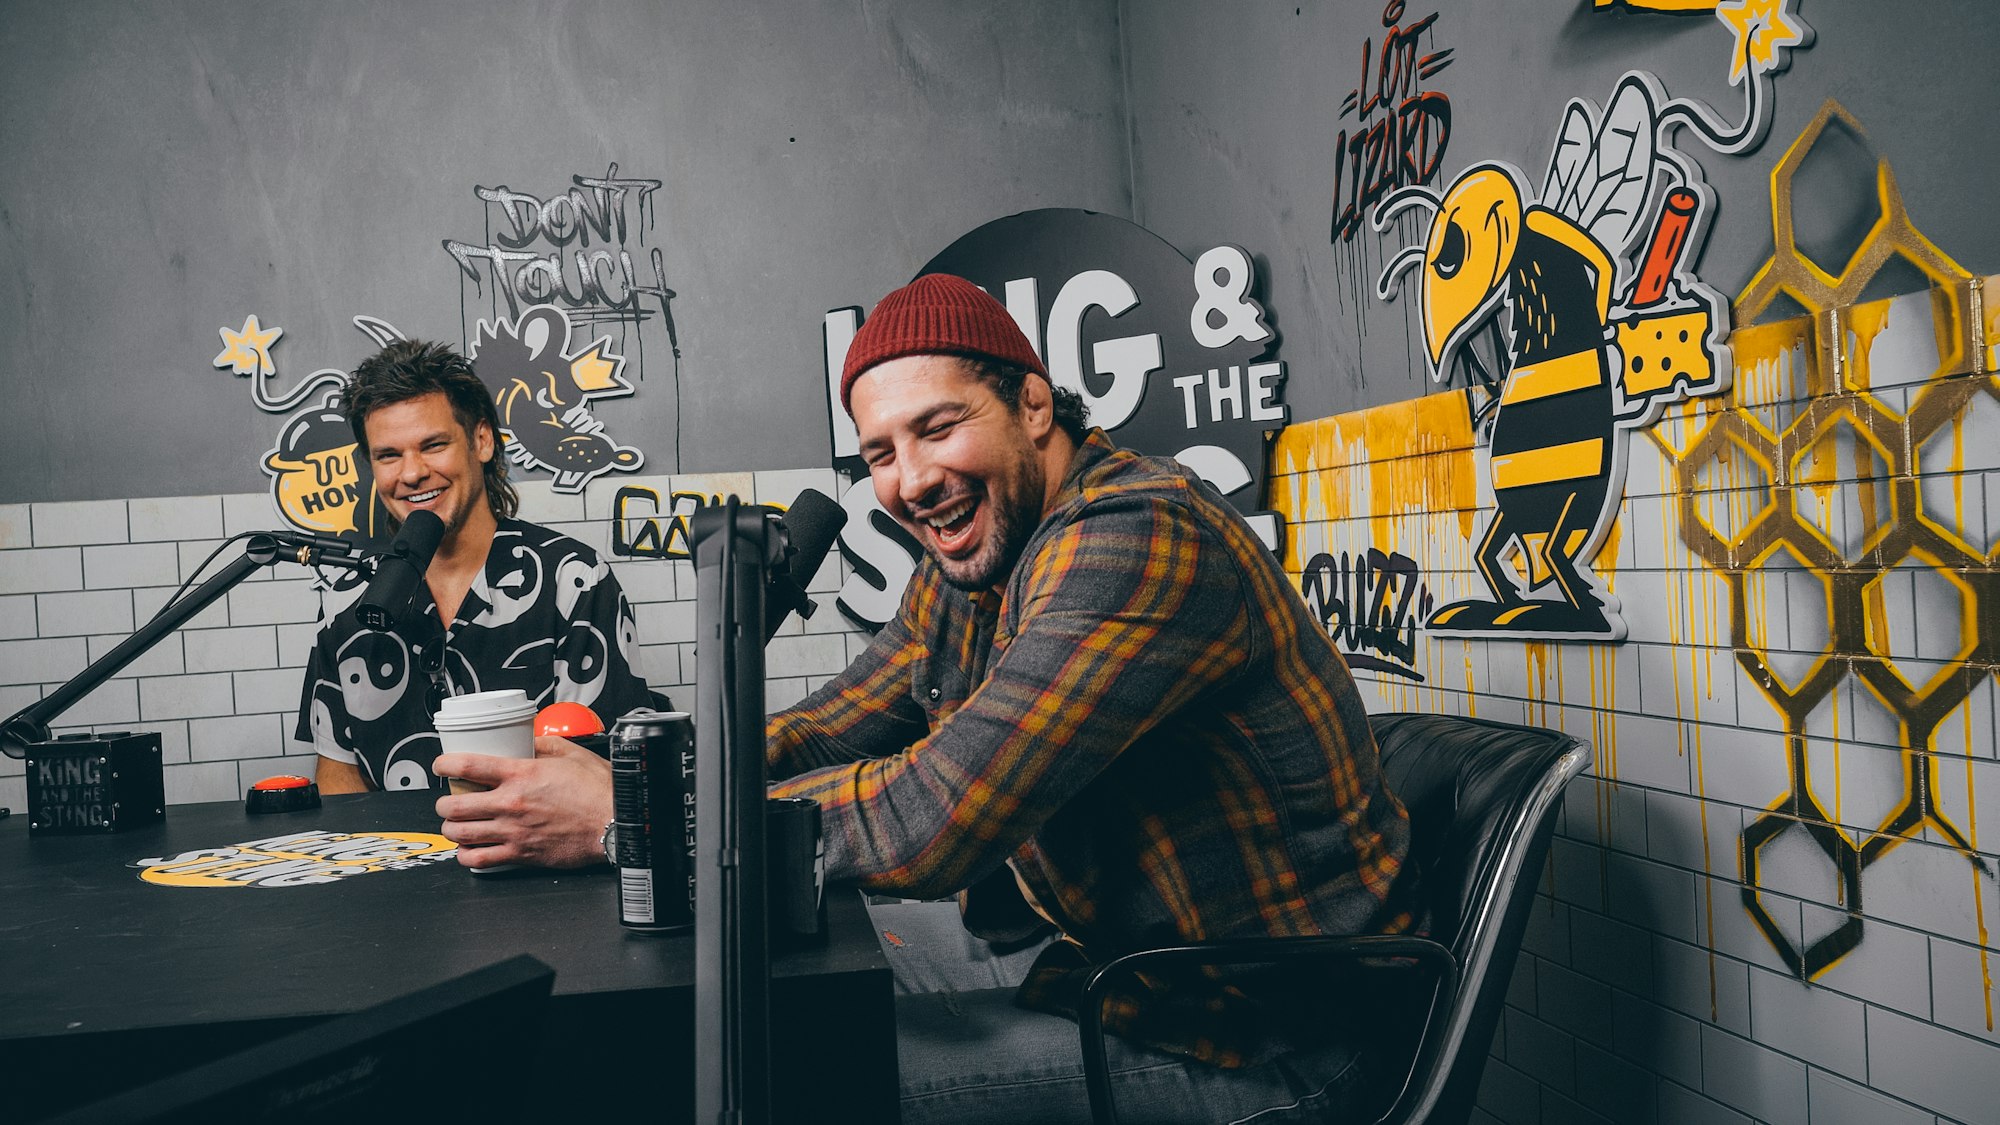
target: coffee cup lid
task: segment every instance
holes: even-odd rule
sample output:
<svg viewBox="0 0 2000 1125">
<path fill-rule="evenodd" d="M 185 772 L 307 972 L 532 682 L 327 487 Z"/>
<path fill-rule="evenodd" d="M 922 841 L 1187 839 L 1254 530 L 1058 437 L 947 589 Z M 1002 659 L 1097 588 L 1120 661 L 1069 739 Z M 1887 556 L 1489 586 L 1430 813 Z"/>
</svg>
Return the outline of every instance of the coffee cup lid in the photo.
<svg viewBox="0 0 2000 1125">
<path fill-rule="evenodd" d="M 504 689 L 447 697 L 441 701 L 438 712 L 433 716 L 434 727 L 441 730 L 462 730 L 504 725 L 532 717 L 536 709 L 523 690 Z"/>
</svg>

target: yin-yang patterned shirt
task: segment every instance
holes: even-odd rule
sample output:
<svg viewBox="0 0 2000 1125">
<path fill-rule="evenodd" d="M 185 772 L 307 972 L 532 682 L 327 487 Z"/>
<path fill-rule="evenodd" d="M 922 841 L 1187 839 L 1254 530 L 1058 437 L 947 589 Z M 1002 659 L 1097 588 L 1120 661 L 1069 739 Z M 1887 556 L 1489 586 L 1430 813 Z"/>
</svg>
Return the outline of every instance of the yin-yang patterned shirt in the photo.
<svg viewBox="0 0 2000 1125">
<path fill-rule="evenodd" d="M 501 520 L 486 560 L 447 631 L 440 623 L 435 602 L 422 584 L 395 632 L 373 632 L 360 625 L 354 611 L 367 585 L 358 579 L 338 584 L 325 595 L 321 628 L 309 657 L 295 738 L 310 742 L 323 757 L 355 764 L 376 788 L 388 790 L 442 788 L 429 767 L 441 749 L 431 720 L 440 697 L 519 688 L 538 706 L 569 700 L 592 707 L 608 728 L 617 716 L 648 703 L 648 689 L 633 669 L 638 649 L 634 615 L 609 567 L 587 546 L 554 530 L 518 520 Z"/>
</svg>

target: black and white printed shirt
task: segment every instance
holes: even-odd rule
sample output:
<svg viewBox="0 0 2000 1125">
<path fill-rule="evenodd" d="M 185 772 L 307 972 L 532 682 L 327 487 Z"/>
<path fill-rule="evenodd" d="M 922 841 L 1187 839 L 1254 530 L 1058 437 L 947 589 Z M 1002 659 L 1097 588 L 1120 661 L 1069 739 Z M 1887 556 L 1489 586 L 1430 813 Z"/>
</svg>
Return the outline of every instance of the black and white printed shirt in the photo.
<svg viewBox="0 0 2000 1125">
<path fill-rule="evenodd" d="M 647 684 L 632 670 L 638 649 L 634 615 L 609 567 L 588 546 L 553 530 L 511 518 L 500 522 L 486 560 L 448 630 L 441 629 L 435 601 L 421 584 L 410 612 L 391 634 L 367 630 L 354 615 L 367 583 L 351 579 L 325 594 L 321 627 L 307 665 L 295 738 L 311 742 L 321 756 L 357 765 L 375 787 L 386 790 L 440 788 L 429 767 L 441 749 L 431 719 L 440 697 L 519 688 L 539 707 L 570 700 L 591 707 L 609 728 L 616 716 L 649 703 Z"/>
</svg>

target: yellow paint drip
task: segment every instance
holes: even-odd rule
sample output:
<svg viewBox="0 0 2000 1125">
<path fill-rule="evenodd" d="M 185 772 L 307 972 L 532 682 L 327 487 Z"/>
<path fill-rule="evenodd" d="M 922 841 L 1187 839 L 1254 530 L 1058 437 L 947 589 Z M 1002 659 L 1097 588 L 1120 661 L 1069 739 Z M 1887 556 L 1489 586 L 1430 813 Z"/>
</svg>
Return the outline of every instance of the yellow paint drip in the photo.
<svg viewBox="0 0 2000 1125">
<path fill-rule="evenodd" d="M 1718 411 L 1745 406 L 1759 406 L 1798 399 L 1812 389 L 1799 384 L 1812 326 L 1811 318 L 1799 317 L 1768 324 L 1735 329 L 1729 340 L 1735 371 L 1735 386 L 1727 402 L 1702 402 Z"/>
<path fill-rule="evenodd" d="M 1310 423 L 1300 425 L 1288 426 L 1279 431 L 1272 445 L 1272 464 L 1287 466 L 1280 472 L 1293 473 L 1307 473 L 1316 471 L 1320 467 L 1315 459 L 1314 426 Z"/>
<path fill-rule="evenodd" d="M 1590 682 L 1589 688 L 1592 708 L 1593 740 L 1601 749 L 1600 757 L 1604 768 L 1603 776 L 1615 782 L 1618 777 L 1616 718 L 1616 660 L 1614 651 L 1602 646 L 1591 646 L 1586 651 Z"/>
<path fill-rule="evenodd" d="M 1951 440 L 1950 445 L 1950 457 L 1946 470 L 1949 475 L 1953 498 L 1954 526 L 1965 539 L 1970 540 L 1964 504 L 1965 439 L 1968 418 L 1962 415 L 1950 421 Z"/>
<path fill-rule="evenodd" d="M 1548 645 L 1541 642 L 1530 642 L 1523 645 L 1529 677 L 1527 686 L 1530 707 L 1536 700 L 1541 703 L 1540 724 L 1547 725 L 1547 679 Z"/>
<path fill-rule="evenodd" d="M 1703 620 L 1711 623 L 1711 630 L 1707 638 L 1710 647 L 1716 645 L 1718 635 L 1712 625 L 1719 620 L 1716 611 L 1714 582 L 1705 580 L 1701 585 L 1704 599 L 1704 609 Z M 1703 685 L 1704 697 L 1713 696 L 1713 663 L 1712 658 Z"/>
<path fill-rule="evenodd" d="M 1358 411 L 1369 489 L 1367 516 L 1377 542 L 1394 542 L 1398 518 L 1453 510 L 1459 514 L 1462 534 L 1470 536 L 1476 502 L 1476 470 L 1470 417 L 1462 394 L 1446 393 Z"/>
<path fill-rule="evenodd" d="M 1284 486 L 1273 490 L 1273 503 L 1291 528 L 1321 527 L 1347 520 L 1366 519 L 1371 543 L 1388 551 L 1403 543 L 1427 543 L 1430 518 L 1447 512 L 1457 516 L 1461 540 L 1470 540 L 1477 515 L 1478 479 L 1472 422 L 1464 394 L 1449 392 L 1361 410 L 1287 427 L 1273 445 L 1273 463 Z M 1316 540 L 1302 530 L 1289 536 L 1284 566 L 1293 573 L 1302 572 Z M 1469 552 L 1469 541 L 1443 547 Z M 1423 560 L 1427 569 L 1437 569 L 1435 555 Z M 1404 695 L 1399 689 L 1385 689 L 1385 694 Z"/>
<path fill-rule="evenodd" d="M 1559 656 L 1552 662 L 1556 673 L 1556 686 L 1555 699 L 1559 708 L 1568 700 L 1565 684 L 1565 665 Z M 1548 697 L 1545 690 L 1543 698 L 1542 725 L 1548 725 Z M 1600 748 L 1599 754 L 1600 770 L 1605 769 Z"/>
<path fill-rule="evenodd" d="M 1848 389 L 1865 392 L 1872 387 L 1871 355 L 1874 342 L 1886 328 L 1893 299 L 1884 299 L 1853 306 L 1847 312 L 1848 327 L 1852 337 L 1850 354 L 1845 369 L 1845 379 Z"/>
</svg>

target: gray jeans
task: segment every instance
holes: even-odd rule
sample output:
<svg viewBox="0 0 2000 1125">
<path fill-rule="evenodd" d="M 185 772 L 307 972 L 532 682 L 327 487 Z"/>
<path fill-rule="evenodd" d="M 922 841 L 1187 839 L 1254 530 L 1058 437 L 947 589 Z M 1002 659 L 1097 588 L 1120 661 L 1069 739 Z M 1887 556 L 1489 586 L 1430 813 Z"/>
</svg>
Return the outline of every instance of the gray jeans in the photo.
<svg viewBox="0 0 2000 1125">
<path fill-rule="evenodd" d="M 1040 949 L 1035 946 L 1001 955 L 963 929 L 953 902 L 877 904 L 868 908 L 882 948 L 894 972 L 903 1125 L 1058 1125 L 1090 1122 L 1077 1027 L 1067 1019 L 1014 1006 L 1012 995 Z M 1338 1122 L 1358 1085 L 1360 1065 L 1346 1046 L 1295 1052 L 1253 1067 L 1224 1070 L 1108 1037 L 1110 1072 L 1120 1119 L 1129 1125 Z"/>
</svg>

